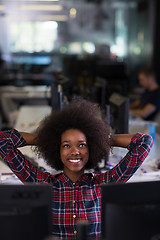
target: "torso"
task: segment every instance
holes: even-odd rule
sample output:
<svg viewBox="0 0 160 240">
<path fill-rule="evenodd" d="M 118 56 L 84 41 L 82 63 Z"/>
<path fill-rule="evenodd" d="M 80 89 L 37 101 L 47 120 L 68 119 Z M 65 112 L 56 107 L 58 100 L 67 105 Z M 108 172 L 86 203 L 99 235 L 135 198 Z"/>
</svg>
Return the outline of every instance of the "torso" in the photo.
<svg viewBox="0 0 160 240">
<path fill-rule="evenodd" d="M 53 183 L 52 192 L 52 211 L 53 217 L 52 221 L 53 225 L 53 234 L 60 239 L 65 239 L 69 240 L 76 239 L 77 231 L 76 225 L 78 221 L 88 221 L 89 225 L 88 230 L 89 236 L 88 234 L 89 239 L 97 239 L 100 237 L 101 223 L 101 194 L 100 185 L 93 180 L 95 179 L 86 174 L 81 179 L 81 181 L 77 181 L 74 185 L 62 172 L 61 178 L 57 180 L 57 181 Z"/>
</svg>

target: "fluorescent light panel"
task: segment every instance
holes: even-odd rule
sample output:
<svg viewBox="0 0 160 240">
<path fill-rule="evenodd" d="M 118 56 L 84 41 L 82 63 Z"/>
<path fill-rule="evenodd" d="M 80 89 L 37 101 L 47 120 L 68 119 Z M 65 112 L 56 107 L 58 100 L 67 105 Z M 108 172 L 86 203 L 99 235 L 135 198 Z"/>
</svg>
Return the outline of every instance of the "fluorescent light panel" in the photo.
<svg viewBox="0 0 160 240">
<path fill-rule="evenodd" d="M 68 20 L 68 17 L 65 15 L 37 15 L 34 20 L 33 20 L 31 16 L 25 15 L 9 15 L 8 18 L 17 20 L 21 20 L 36 21 L 55 21 L 59 22 L 60 21 L 64 22 Z"/>
<path fill-rule="evenodd" d="M 69 18 L 65 15 L 41 15 L 37 18 L 43 21 L 48 21 L 46 20 L 51 21 L 67 21 L 68 19 Z"/>
<path fill-rule="evenodd" d="M 59 2 L 59 0 L 15 0 L 18 2 Z M 5 2 L 12 2 L 12 0 L 5 0 Z"/>
<path fill-rule="evenodd" d="M 48 2 L 58 2 L 60 0 L 22 0 L 23 1 L 27 1 L 25 2 L 29 1 L 33 1 L 32 2 L 36 1 L 41 2 L 39 1 Z M 20 0 L 18 0 L 20 1 L 22 1 Z"/>
<path fill-rule="evenodd" d="M 22 4 L 24 5 L 19 5 L 19 8 L 22 10 L 28 10 L 43 11 L 59 11 L 63 10 L 63 7 L 60 5 L 34 5 Z"/>
</svg>

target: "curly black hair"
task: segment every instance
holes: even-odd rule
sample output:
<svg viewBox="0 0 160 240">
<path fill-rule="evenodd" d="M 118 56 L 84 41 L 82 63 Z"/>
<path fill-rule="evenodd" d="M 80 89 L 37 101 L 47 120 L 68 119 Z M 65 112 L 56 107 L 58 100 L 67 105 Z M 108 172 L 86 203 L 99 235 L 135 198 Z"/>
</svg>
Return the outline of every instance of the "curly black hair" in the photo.
<svg viewBox="0 0 160 240">
<path fill-rule="evenodd" d="M 95 167 L 110 150 L 110 128 L 104 120 L 102 120 L 101 113 L 100 109 L 97 104 L 81 99 L 76 100 L 72 100 L 70 104 L 61 111 L 54 111 L 42 121 L 37 131 L 37 141 L 36 152 L 45 159 L 46 162 L 53 168 L 57 170 L 63 170 L 63 164 L 60 158 L 60 154 L 61 136 L 64 131 L 71 129 L 77 129 L 84 133 L 86 137 L 89 151 L 89 160 L 86 165 L 84 169 L 90 169 Z"/>
</svg>

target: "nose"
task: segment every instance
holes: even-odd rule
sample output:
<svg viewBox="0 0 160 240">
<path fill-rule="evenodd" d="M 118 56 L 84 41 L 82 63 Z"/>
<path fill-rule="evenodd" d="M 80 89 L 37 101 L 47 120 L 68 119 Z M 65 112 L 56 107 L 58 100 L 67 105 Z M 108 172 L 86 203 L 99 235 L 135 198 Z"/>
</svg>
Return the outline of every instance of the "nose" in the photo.
<svg viewBox="0 0 160 240">
<path fill-rule="evenodd" d="M 72 147 L 71 152 L 72 155 L 78 155 L 79 153 L 79 149 L 76 147 Z"/>
</svg>

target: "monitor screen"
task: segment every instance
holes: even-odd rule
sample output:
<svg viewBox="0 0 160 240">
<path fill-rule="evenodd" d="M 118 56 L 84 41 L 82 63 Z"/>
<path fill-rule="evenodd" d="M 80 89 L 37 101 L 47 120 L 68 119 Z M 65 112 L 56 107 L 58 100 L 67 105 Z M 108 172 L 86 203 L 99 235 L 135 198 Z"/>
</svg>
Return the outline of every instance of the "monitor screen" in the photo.
<svg viewBox="0 0 160 240">
<path fill-rule="evenodd" d="M 67 98 L 64 94 L 62 85 L 54 83 L 52 83 L 51 86 L 51 102 L 52 110 L 61 110 L 65 107 L 66 107 L 68 103 Z"/>
<path fill-rule="evenodd" d="M 129 117 L 129 100 L 128 98 L 121 95 L 117 93 L 114 93 L 110 96 L 109 101 L 109 102 L 111 110 L 111 126 L 116 134 L 126 134 L 128 133 Z"/>
<path fill-rule="evenodd" d="M 159 240 L 160 238 L 160 182 L 144 182 L 139 183 L 117 184 L 110 184 L 102 186 L 102 239 L 105 240 L 154 240 Z"/>
<path fill-rule="evenodd" d="M 5 240 L 9 240 L 13 239 L 18 240 L 36 240 L 34 239 L 42 240 L 51 235 L 52 224 L 51 215 L 51 186 L 46 184 L 35 184 L 13 185 L 2 185 L 1 183 L 0 188 L 0 239 Z"/>
</svg>

